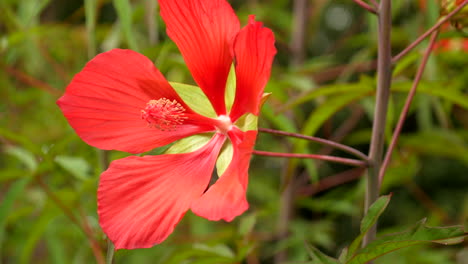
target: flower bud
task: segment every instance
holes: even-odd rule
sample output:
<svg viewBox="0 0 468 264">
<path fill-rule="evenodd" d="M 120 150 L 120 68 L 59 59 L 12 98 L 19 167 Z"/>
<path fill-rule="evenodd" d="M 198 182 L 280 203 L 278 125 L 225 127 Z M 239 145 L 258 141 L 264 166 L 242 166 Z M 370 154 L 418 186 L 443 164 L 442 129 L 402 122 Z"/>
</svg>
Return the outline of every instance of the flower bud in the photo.
<svg viewBox="0 0 468 264">
<path fill-rule="evenodd" d="M 464 7 L 456 14 L 450 19 L 451 24 L 456 28 L 460 30 L 468 27 L 468 5 Z M 464 0 L 441 0 L 441 16 L 445 16 L 447 15 L 464 2 Z"/>
</svg>

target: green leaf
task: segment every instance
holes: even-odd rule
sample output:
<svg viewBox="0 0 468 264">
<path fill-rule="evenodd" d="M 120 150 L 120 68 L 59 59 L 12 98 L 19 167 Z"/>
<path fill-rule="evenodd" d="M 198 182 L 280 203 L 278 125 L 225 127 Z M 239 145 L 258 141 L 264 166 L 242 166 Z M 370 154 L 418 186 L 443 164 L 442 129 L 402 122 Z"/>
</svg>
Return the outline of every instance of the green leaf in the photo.
<svg viewBox="0 0 468 264">
<path fill-rule="evenodd" d="M 132 25 L 132 9 L 129 1 L 127 0 L 114 0 L 113 3 L 120 21 L 124 34 L 125 38 L 130 49 L 135 50 L 133 51 L 138 51 L 138 48 L 136 40 L 133 34 Z"/>
<path fill-rule="evenodd" d="M 183 138 L 174 143 L 171 147 L 165 151 L 165 154 L 170 154 L 187 153 L 195 151 L 203 146 L 209 142 L 213 135 L 210 133 L 205 133 L 207 134 L 202 134 L 194 135 L 189 137 Z"/>
<path fill-rule="evenodd" d="M 190 85 L 174 82 L 169 82 L 171 86 L 175 89 L 178 94 L 191 109 L 200 114 L 209 117 L 213 117 L 213 118 L 217 117 L 217 116 L 210 102 L 206 96 L 200 88 L 196 86 Z"/>
<path fill-rule="evenodd" d="M 245 215 L 241 217 L 239 225 L 239 229 L 238 231 L 241 236 L 245 236 L 251 232 L 252 232 L 253 229 L 257 221 L 257 215 L 254 213 L 250 213 L 252 214 Z"/>
<path fill-rule="evenodd" d="M 19 160 L 27 167 L 30 172 L 34 172 L 37 168 L 38 165 L 36 160 L 33 154 L 27 150 L 23 148 L 15 146 L 5 146 L 5 152 L 10 155 L 15 157 Z"/>
<path fill-rule="evenodd" d="M 89 59 L 90 59 L 96 55 L 96 40 L 95 33 L 96 23 L 96 19 L 97 1 L 95 0 L 85 0 L 84 3 L 86 18 L 86 28 L 88 40 L 87 39 L 88 47 L 88 55 Z"/>
<path fill-rule="evenodd" d="M 350 94 L 363 93 L 372 94 L 375 85 L 372 80 L 366 78 L 362 78 L 359 83 L 345 84 L 336 84 L 325 86 L 323 86 L 318 89 L 312 91 L 292 100 L 285 105 L 280 111 L 281 112 L 285 110 L 293 108 L 297 106 L 306 102 L 311 101 L 319 97 L 326 96 Z"/>
<path fill-rule="evenodd" d="M 432 242 L 435 243 L 448 244 L 461 243 L 468 234 L 464 232 L 462 226 L 446 227 L 427 227 L 425 224 L 425 218 L 414 227 L 404 232 L 396 234 L 384 236 L 378 238 L 364 248 L 360 249 L 345 264 L 364 264 L 381 256 L 399 249 L 415 245 Z"/>
<path fill-rule="evenodd" d="M 221 177 L 231 162 L 233 157 L 233 146 L 230 140 L 229 140 L 224 143 L 219 156 L 216 163 L 217 173 L 219 177 Z"/>
<path fill-rule="evenodd" d="M 55 162 L 56 162 L 64 169 L 72 175 L 81 180 L 85 180 L 89 179 L 91 168 L 91 167 L 87 161 L 80 157 L 76 157 L 61 155 L 55 157 Z"/>
<path fill-rule="evenodd" d="M 26 178 L 22 178 L 18 180 L 11 184 L 11 185 L 6 193 L 2 195 L 2 201 L 0 204 L 0 250 L 2 245 L 7 219 L 13 207 L 13 204 L 17 198 L 24 194 L 24 190 L 27 184 L 32 178 L 28 177 Z"/>
<path fill-rule="evenodd" d="M 312 263 L 311 261 L 310 264 L 340 264 L 340 262 L 336 259 L 330 257 L 326 255 L 320 251 L 316 248 L 312 246 L 308 245 L 306 245 L 306 248 L 309 254 L 312 259 Z"/>
<path fill-rule="evenodd" d="M 416 53 L 411 53 L 404 57 L 399 61 L 398 62 L 392 74 L 393 76 L 397 76 L 404 72 L 405 71 L 415 63 L 416 63 L 419 58 L 420 60 L 420 54 L 415 52 Z"/>
<path fill-rule="evenodd" d="M 457 89 L 455 89 L 449 84 L 441 82 L 421 82 L 418 87 L 418 92 L 427 94 L 445 99 L 458 105 L 468 110 L 468 95 Z M 392 92 L 409 92 L 412 86 L 412 82 L 395 82 L 392 86 Z"/>
<path fill-rule="evenodd" d="M 360 233 L 358 237 L 352 242 L 348 250 L 348 256 L 353 255 L 359 247 L 361 243 L 364 236 L 369 230 L 377 221 L 380 216 L 388 205 L 390 201 L 391 195 L 385 195 L 387 196 L 382 196 L 373 203 L 366 214 L 363 218 L 361 222 Z"/>
<path fill-rule="evenodd" d="M 193 248 L 201 251 L 205 251 L 210 253 L 214 255 L 217 255 L 228 258 L 234 258 L 235 256 L 232 250 L 227 246 L 223 244 L 219 244 L 217 245 L 211 246 L 204 244 L 197 243 L 193 245 Z"/>
<path fill-rule="evenodd" d="M 20 260 L 19 263 L 22 264 L 26 264 L 31 263 L 31 260 L 34 250 L 39 242 L 41 237 L 43 236 L 48 226 L 58 214 L 54 211 L 48 211 L 41 214 L 31 227 L 30 231 L 31 230 L 25 238 L 23 238 L 23 246 L 21 250 Z"/>
</svg>

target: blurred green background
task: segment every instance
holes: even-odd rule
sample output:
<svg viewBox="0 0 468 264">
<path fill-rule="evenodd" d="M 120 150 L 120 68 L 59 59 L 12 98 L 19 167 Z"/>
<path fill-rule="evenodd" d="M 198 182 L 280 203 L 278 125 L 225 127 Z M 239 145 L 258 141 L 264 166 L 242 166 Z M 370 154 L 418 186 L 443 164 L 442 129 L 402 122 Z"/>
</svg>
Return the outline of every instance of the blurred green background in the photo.
<svg viewBox="0 0 468 264">
<path fill-rule="evenodd" d="M 165 26 L 158 13 L 156 0 L 88 0 L 0 0 L 0 263 L 96 263 L 106 251 L 106 239 L 97 222 L 96 207 L 96 192 L 99 175 L 102 170 L 98 151 L 82 142 L 68 124 L 55 103 L 73 76 L 97 53 L 116 48 L 131 48 L 148 56 L 170 81 L 194 83 L 176 46 L 165 34 Z M 374 103 L 376 44 L 376 17 L 366 12 L 350 0 L 241 0 L 230 1 L 244 26 L 249 14 L 253 14 L 275 33 L 278 52 L 266 91 L 273 93 L 261 112 L 260 126 L 332 139 L 368 152 Z M 250 210 L 230 223 L 209 221 L 188 213 L 167 241 L 150 249 L 124 250 L 116 252 L 115 263 L 306 263 L 309 259 L 305 245 L 310 244 L 335 257 L 358 234 L 364 198 L 363 170 L 329 163 L 261 157 L 254 157 L 251 163 L 248 197 Z M 384 182 L 382 193 L 393 192 L 393 198 L 379 225 L 380 233 L 388 233 L 407 228 L 426 216 L 430 226 L 467 224 L 468 209 L 468 52 L 459 45 L 467 36 L 448 27 L 439 36 L 455 44 L 445 49 L 436 49 L 431 57 Z M 392 48 L 395 55 L 437 21 L 439 12 L 437 1 L 393 0 Z M 413 247 L 387 255 L 375 263 L 467 264 L 468 248 L 466 243 L 449 247 L 430 245 Z M 388 115 L 387 136 L 388 141 L 427 43 L 423 43 L 397 64 L 394 70 L 391 101 Z M 255 149 L 268 151 L 329 154 L 347 157 L 345 153 L 303 141 L 260 133 Z M 125 157 L 129 154 L 111 151 L 110 159 Z"/>
</svg>

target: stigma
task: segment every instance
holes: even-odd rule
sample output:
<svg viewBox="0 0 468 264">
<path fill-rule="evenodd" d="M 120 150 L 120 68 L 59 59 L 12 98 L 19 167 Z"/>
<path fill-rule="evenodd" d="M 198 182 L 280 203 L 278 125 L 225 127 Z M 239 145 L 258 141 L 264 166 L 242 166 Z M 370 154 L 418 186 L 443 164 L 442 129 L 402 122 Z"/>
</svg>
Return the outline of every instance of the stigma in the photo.
<svg viewBox="0 0 468 264">
<path fill-rule="evenodd" d="M 218 132 L 225 134 L 232 129 L 233 125 L 231 120 L 229 116 L 224 115 L 220 115 L 217 119 L 217 123 L 216 127 Z"/>
<path fill-rule="evenodd" d="M 141 118 L 146 121 L 150 127 L 156 128 L 162 131 L 171 130 L 175 130 L 179 125 L 183 124 L 187 117 L 184 113 L 185 109 L 180 103 L 175 100 L 170 100 L 166 98 L 161 98 L 157 100 L 150 100 L 146 105 L 145 109 L 141 110 Z"/>
</svg>

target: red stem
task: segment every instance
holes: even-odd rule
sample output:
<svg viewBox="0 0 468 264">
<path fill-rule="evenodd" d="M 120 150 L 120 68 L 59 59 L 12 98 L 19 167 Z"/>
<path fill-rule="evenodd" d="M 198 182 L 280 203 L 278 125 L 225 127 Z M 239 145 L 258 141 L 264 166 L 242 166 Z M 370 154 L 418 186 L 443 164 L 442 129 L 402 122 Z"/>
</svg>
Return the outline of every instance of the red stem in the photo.
<svg viewBox="0 0 468 264">
<path fill-rule="evenodd" d="M 321 144 L 330 146 L 334 148 L 342 150 L 350 154 L 354 155 L 364 161 L 368 161 L 368 156 L 358 150 L 348 146 L 332 141 L 321 138 L 310 136 L 289 132 L 275 130 L 271 129 L 263 128 L 259 128 L 258 131 L 271 134 L 285 136 L 298 138 L 313 141 Z"/>
<path fill-rule="evenodd" d="M 367 167 L 367 162 L 359 160 L 344 158 L 332 156 L 325 155 L 307 154 L 284 153 L 271 152 L 255 150 L 254 149 L 253 154 L 257 155 L 273 157 L 297 158 L 313 159 L 322 160 L 338 163 L 354 166 L 359 167 Z"/>
<path fill-rule="evenodd" d="M 423 34 L 416 40 L 408 46 L 401 52 L 397 55 L 392 58 L 392 63 L 395 63 L 408 53 L 428 36 L 435 31 L 443 24 L 446 22 L 459 11 L 465 6 L 468 4 L 468 0 L 466 0 L 458 6 L 451 12 L 448 14 Z"/>
<path fill-rule="evenodd" d="M 379 182 L 382 183 L 386 170 L 388 167 L 391 157 L 391 155 L 396 145 L 404 123 L 406 118 L 409 111 L 410 106 L 414 97 L 416 93 L 417 88 L 420 81 L 424 72 L 427 62 L 437 38 L 438 34 L 438 31 L 436 31 L 431 34 L 430 42 L 426 50 L 421 63 L 414 80 L 412 86 L 408 95 L 401 113 L 397 124 L 392 137 L 391 142 L 388 148 L 383 162 L 379 172 Z"/>
<path fill-rule="evenodd" d="M 353 0 L 354 2 L 363 8 L 370 12 L 374 14 L 377 14 L 377 12 L 375 8 L 374 8 L 370 5 L 361 0 Z"/>
</svg>

